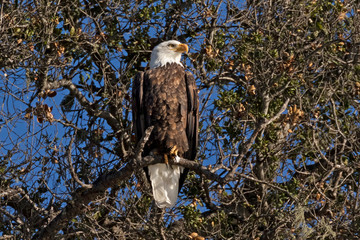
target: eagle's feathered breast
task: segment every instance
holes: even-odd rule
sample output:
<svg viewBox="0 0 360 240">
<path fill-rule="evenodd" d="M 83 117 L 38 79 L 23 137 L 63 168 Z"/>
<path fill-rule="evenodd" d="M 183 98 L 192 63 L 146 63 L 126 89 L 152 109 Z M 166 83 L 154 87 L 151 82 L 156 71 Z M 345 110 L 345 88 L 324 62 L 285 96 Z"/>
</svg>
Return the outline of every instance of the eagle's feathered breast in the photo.
<svg viewBox="0 0 360 240">
<path fill-rule="evenodd" d="M 163 153 L 168 152 L 170 148 L 176 145 L 179 151 L 179 156 L 182 156 L 189 149 L 188 140 L 186 135 L 187 115 L 187 111 L 188 103 L 184 69 L 180 64 L 172 63 L 145 72 L 144 79 L 144 100 L 146 104 L 145 115 L 146 126 L 154 126 L 154 129 L 151 135 L 145 150 L 157 149 L 158 153 Z"/>
</svg>

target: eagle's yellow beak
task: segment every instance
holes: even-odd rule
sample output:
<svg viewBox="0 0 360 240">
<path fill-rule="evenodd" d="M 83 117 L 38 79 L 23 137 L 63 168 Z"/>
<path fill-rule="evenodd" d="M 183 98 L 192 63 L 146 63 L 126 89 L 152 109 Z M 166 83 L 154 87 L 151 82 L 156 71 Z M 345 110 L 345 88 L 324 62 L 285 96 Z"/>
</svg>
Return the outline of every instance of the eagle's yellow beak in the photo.
<svg viewBox="0 0 360 240">
<path fill-rule="evenodd" d="M 180 44 L 174 49 L 176 53 L 177 52 L 186 53 L 188 52 L 188 46 L 185 44 Z"/>
</svg>

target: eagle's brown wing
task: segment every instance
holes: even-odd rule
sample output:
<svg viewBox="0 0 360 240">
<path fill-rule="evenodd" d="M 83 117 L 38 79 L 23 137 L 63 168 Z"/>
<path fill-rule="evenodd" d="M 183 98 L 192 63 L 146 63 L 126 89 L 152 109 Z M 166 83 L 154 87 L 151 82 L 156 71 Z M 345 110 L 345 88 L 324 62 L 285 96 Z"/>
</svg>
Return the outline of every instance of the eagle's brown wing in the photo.
<svg viewBox="0 0 360 240">
<path fill-rule="evenodd" d="M 144 72 L 139 72 L 135 77 L 133 84 L 132 91 L 132 108 L 133 126 L 135 134 L 136 142 L 137 143 L 139 142 L 146 129 L 145 128 L 145 116 L 143 97 L 143 84 Z"/>
<path fill-rule="evenodd" d="M 184 157 L 191 160 L 194 160 L 196 156 L 198 143 L 198 136 L 199 114 L 199 101 L 198 92 L 193 75 L 189 72 L 186 72 L 185 78 L 186 82 L 187 93 L 188 103 L 188 108 L 187 119 L 186 132 L 188 140 L 189 146 L 189 151 L 185 153 Z"/>
<path fill-rule="evenodd" d="M 194 76 L 190 72 L 186 72 L 185 75 L 187 93 L 188 105 L 186 133 L 188 139 L 189 149 L 184 155 L 184 158 L 191 160 L 195 160 L 197 152 L 198 140 L 199 115 L 199 101 L 198 92 L 195 81 Z M 179 192 L 186 178 L 189 169 L 185 168 L 183 172 L 180 177 L 180 181 Z"/>
</svg>

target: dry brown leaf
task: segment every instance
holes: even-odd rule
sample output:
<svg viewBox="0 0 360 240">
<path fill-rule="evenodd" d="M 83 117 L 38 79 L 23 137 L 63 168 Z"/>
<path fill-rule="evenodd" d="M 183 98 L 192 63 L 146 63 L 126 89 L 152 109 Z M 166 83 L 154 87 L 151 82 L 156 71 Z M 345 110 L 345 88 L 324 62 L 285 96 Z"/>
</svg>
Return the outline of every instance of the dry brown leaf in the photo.
<svg viewBox="0 0 360 240">
<path fill-rule="evenodd" d="M 194 232 L 189 235 L 189 236 L 191 239 L 195 239 L 198 235 L 198 233 Z"/>
<path fill-rule="evenodd" d="M 340 21 L 344 20 L 347 16 L 346 17 L 347 11 L 344 11 L 340 13 L 338 17 L 339 22 Z"/>
<path fill-rule="evenodd" d="M 321 197 L 321 195 L 322 194 L 318 193 L 316 195 L 316 200 L 319 201 Z"/>
<path fill-rule="evenodd" d="M 207 45 L 205 49 L 206 54 L 211 57 L 212 57 L 213 51 L 212 47 L 210 46 L 212 45 Z"/>
<path fill-rule="evenodd" d="M 37 116 L 37 122 L 39 123 L 43 123 L 43 117 L 39 116 Z"/>
<path fill-rule="evenodd" d="M 358 90 L 360 90 L 360 82 L 355 82 L 355 88 Z"/>
<path fill-rule="evenodd" d="M 255 95 L 256 93 L 256 87 L 253 85 L 251 85 L 248 90 L 248 93 L 251 95 Z"/>
<path fill-rule="evenodd" d="M 233 70 L 234 62 L 235 61 L 230 60 L 228 64 L 228 68 L 229 70 Z"/>
<path fill-rule="evenodd" d="M 31 43 L 28 44 L 30 51 L 34 51 L 34 45 Z"/>
<path fill-rule="evenodd" d="M 24 117 L 26 119 L 32 119 L 32 117 L 33 117 L 31 113 L 29 112 L 30 113 L 26 113 Z"/>
<path fill-rule="evenodd" d="M 55 91 L 48 90 L 50 91 L 47 93 L 47 96 L 51 97 L 51 98 L 56 96 L 57 94 L 57 92 Z"/>
</svg>

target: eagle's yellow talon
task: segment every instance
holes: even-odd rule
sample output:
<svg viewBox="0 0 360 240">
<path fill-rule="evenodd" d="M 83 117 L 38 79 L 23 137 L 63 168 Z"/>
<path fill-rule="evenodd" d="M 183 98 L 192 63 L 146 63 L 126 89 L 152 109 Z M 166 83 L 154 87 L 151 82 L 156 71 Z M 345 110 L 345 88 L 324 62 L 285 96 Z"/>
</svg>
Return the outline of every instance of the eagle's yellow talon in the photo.
<svg viewBox="0 0 360 240">
<path fill-rule="evenodd" d="M 169 163 L 168 159 L 168 155 L 166 154 L 164 154 L 164 160 L 165 164 L 168 164 Z"/>
<path fill-rule="evenodd" d="M 176 145 L 172 147 L 170 151 L 169 155 L 173 158 L 178 155 L 178 149 Z"/>
</svg>

